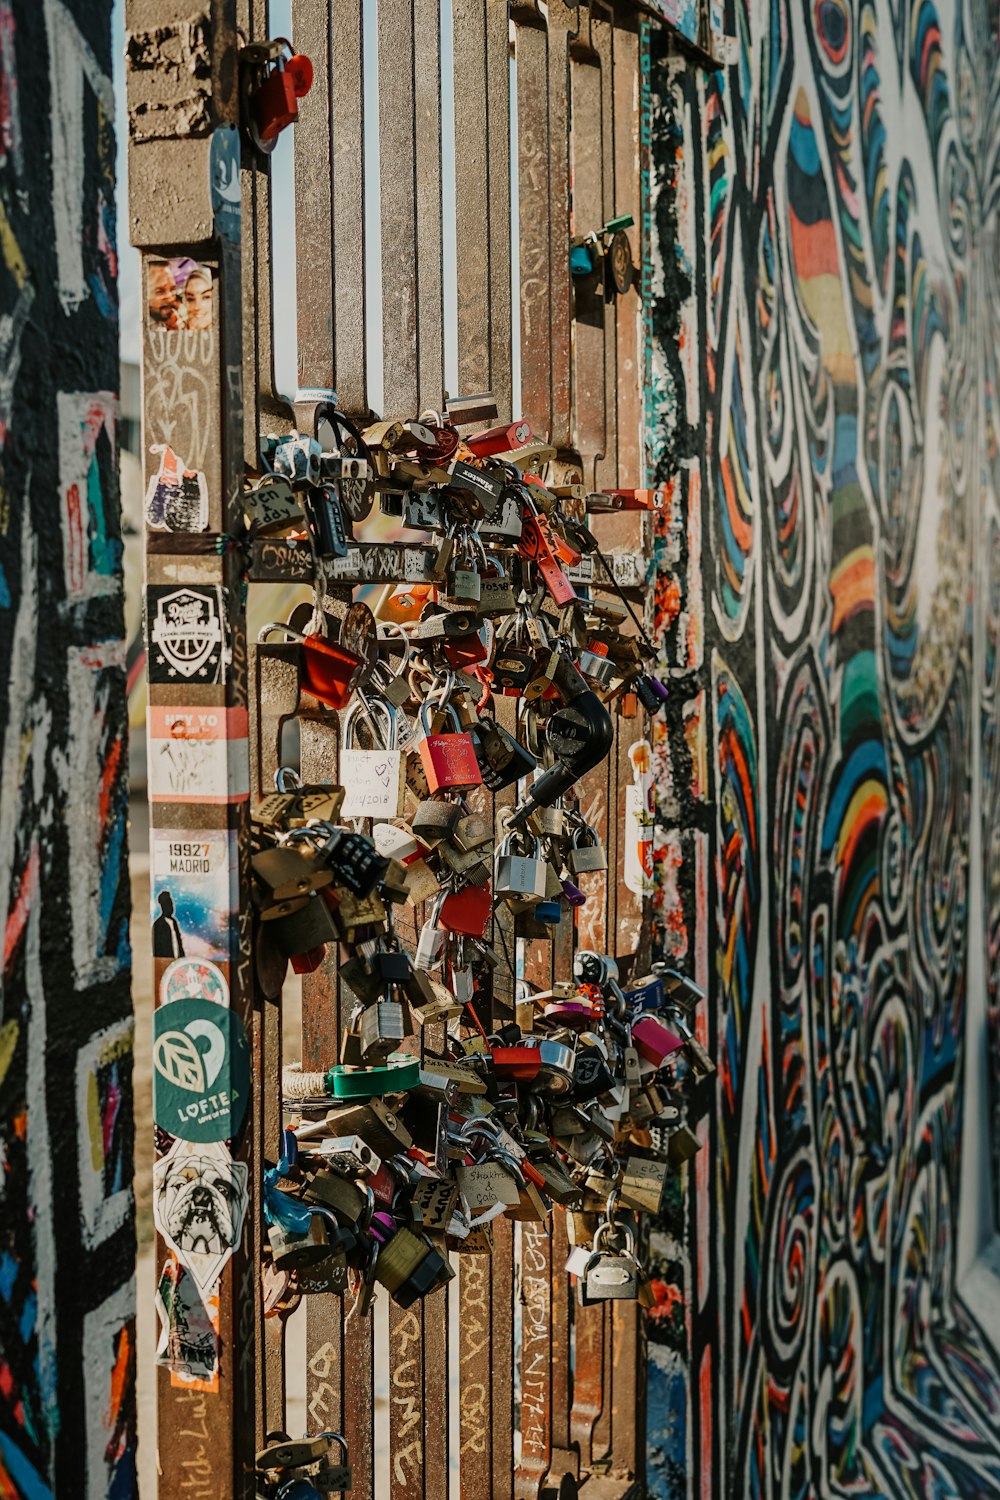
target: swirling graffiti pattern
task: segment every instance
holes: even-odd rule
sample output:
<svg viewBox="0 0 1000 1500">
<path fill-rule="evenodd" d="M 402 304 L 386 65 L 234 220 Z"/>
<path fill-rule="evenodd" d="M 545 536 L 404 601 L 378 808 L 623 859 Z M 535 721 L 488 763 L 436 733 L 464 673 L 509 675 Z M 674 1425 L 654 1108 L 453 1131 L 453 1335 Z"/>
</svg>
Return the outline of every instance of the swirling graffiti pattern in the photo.
<svg viewBox="0 0 1000 1500">
<path fill-rule="evenodd" d="M 660 407 L 665 425 L 698 411 L 701 473 L 684 484 L 689 508 L 704 507 L 705 682 L 711 700 L 714 881 L 697 919 L 714 969 L 711 1006 L 720 1076 L 709 1138 L 713 1159 L 690 1180 L 683 1224 L 671 1223 L 690 1316 L 678 1363 L 687 1368 L 688 1424 L 674 1423 L 656 1492 L 674 1496 L 681 1465 L 690 1495 L 973 1497 L 1000 1495 L 1000 1359 L 956 1289 L 965 1020 L 971 948 L 979 944 L 989 989 L 994 1175 L 1000 1197 L 1000 442 L 996 410 L 1000 324 L 1000 13 L 996 0 L 729 0 L 727 66 L 705 77 L 662 55 L 654 76 L 654 144 L 683 142 L 681 168 L 662 154 L 660 189 L 676 196 L 679 237 L 693 272 L 684 331 L 699 352 L 676 412 Z M 979 817 L 980 866 L 970 866 L 972 818 Z"/>
</svg>

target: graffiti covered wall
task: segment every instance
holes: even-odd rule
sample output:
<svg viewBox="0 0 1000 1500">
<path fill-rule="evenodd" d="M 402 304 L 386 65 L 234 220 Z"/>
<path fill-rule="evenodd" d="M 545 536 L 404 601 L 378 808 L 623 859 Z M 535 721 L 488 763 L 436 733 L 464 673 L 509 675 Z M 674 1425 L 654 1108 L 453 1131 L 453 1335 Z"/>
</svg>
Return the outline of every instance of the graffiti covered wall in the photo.
<svg viewBox="0 0 1000 1500">
<path fill-rule="evenodd" d="M 654 1485 L 661 1496 L 994 1496 L 1000 1493 L 1000 1364 L 986 1332 L 955 1292 L 961 1155 L 990 1129 L 986 1111 L 963 1122 L 966 1006 L 990 1007 L 995 1050 L 1000 920 L 1000 760 L 996 685 L 1000 595 L 1000 455 L 996 412 L 1000 309 L 1000 59 L 996 0 L 728 0 L 717 73 L 691 68 L 653 37 L 651 137 L 655 266 L 650 422 L 656 468 L 673 496 L 658 539 L 659 629 L 676 688 L 662 751 L 660 861 L 664 949 L 711 988 L 703 1026 L 720 1071 L 714 1100 L 698 1127 L 705 1142 L 659 1243 L 660 1273 L 682 1293 L 658 1311 L 651 1392 Z M 968 987 L 983 968 L 991 979 L 986 1001 Z"/>
<path fill-rule="evenodd" d="M 116 433 L 118 362 L 112 97 L 110 77 L 110 0 L 0 0 L 0 774 L 0 1371 L 0 1495 L 126 1497 L 135 1493 L 135 1253 L 132 1184 L 132 1027 L 129 980 L 125 683 Z"/>
</svg>

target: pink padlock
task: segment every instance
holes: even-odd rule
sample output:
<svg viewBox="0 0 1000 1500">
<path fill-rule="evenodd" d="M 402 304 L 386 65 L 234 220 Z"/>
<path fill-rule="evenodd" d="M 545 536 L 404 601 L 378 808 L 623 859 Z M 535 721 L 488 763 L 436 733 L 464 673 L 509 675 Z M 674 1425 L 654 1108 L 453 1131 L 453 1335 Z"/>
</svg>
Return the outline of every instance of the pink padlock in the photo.
<svg viewBox="0 0 1000 1500">
<path fill-rule="evenodd" d="M 634 1021 L 631 1028 L 632 1042 L 640 1058 L 658 1069 L 675 1052 L 682 1048 L 683 1040 L 672 1032 L 653 1015 L 645 1015 Z"/>
</svg>

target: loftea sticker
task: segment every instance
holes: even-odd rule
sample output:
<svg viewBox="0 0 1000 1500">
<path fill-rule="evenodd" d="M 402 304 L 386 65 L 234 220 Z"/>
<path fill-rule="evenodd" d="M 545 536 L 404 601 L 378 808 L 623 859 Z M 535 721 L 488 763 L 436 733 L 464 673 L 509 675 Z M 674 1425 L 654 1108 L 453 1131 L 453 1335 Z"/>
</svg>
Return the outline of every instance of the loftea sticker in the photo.
<svg viewBox="0 0 1000 1500">
<path fill-rule="evenodd" d="M 156 830 L 152 836 L 151 885 L 152 941 L 153 957 L 175 959 L 190 957 L 229 962 L 235 939 L 235 915 L 238 904 L 238 851 L 236 830 L 201 829 L 193 830 Z"/>
<path fill-rule="evenodd" d="M 170 1135 L 192 1142 L 227 1141 L 237 1136 L 247 1108 L 250 1074 L 250 1056 L 247 1036 L 239 1016 L 231 1008 L 200 999 L 180 999 L 158 1008 L 154 1015 L 154 1079 L 153 1112 L 155 1123 Z"/>
<path fill-rule="evenodd" d="M 211 708 L 150 706 L 147 711 L 147 756 L 149 797 L 153 802 L 222 803 L 243 801 L 249 797 L 248 717 L 246 708 Z"/>
</svg>

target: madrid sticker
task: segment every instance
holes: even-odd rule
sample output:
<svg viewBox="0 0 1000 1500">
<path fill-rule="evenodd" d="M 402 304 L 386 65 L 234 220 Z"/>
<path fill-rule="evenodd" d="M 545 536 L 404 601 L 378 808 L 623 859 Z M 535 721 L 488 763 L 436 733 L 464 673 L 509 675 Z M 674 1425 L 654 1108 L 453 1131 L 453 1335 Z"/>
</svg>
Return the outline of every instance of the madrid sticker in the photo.
<svg viewBox="0 0 1000 1500">
<path fill-rule="evenodd" d="M 214 1289 L 225 1266 L 241 1239 L 248 1199 L 248 1166 L 233 1160 L 226 1146 L 220 1142 L 198 1144 L 177 1139 L 168 1153 L 154 1164 L 153 1206 L 155 1227 L 204 1294 Z"/>
<path fill-rule="evenodd" d="M 238 909 L 238 851 L 236 830 L 214 829 L 153 830 L 151 844 L 151 908 L 153 957 L 167 959 L 196 958 L 229 963 L 235 943 L 235 914 Z"/>
<path fill-rule="evenodd" d="M 231 1008 L 200 999 L 179 999 L 168 1005 L 161 1005 L 154 1014 L 154 1120 L 167 1134 L 192 1142 L 228 1141 L 238 1134 L 247 1106 L 250 1073 L 249 1046 L 241 1019 Z"/>
<path fill-rule="evenodd" d="M 219 586 L 190 586 L 150 585 L 147 589 L 148 681 L 155 683 L 221 683 L 225 681 L 229 653 L 224 630 L 225 610 L 225 591 Z"/>
</svg>

